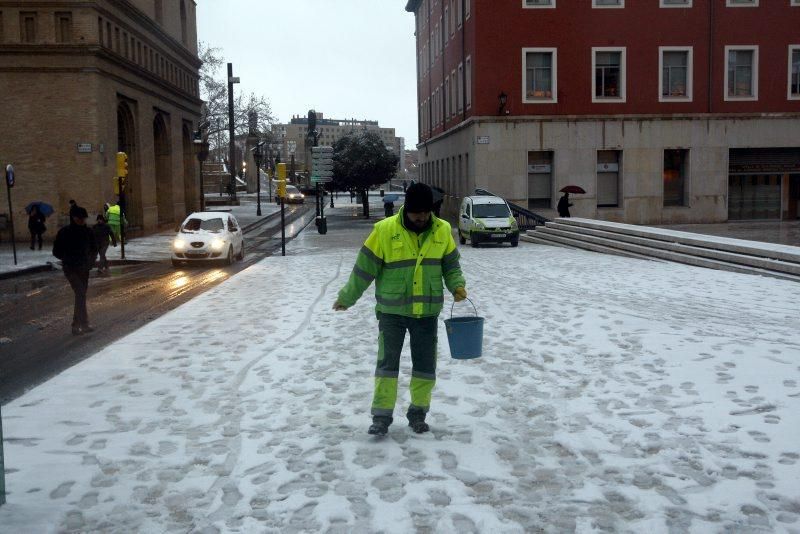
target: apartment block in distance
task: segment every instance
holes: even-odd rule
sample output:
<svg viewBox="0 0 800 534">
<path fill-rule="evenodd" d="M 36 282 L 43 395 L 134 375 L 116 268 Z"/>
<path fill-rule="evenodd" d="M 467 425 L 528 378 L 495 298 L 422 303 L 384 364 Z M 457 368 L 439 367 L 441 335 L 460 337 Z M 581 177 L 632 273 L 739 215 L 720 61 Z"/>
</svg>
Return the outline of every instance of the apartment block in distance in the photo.
<svg viewBox="0 0 800 534">
<path fill-rule="evenodd" d="M 799 218 L 800 214 L 800 0 L 409 0 L 406 8 L 416 19 L 420 180 L 447 189 L 451 214 L 460 198 L 479 186 L 551 218 L 563 186 L 575 183 L 587 191 L 572 198 L 574 216 L 644 224 L 696 223 L 762 219 L 783 220 Z"/>
<path fill-rule="evenodd" d="M 56 208 L 57 217 L 49 219 L 48 234 L 52 237 L 66 217 L 70 198 L 86 208 L 92 217 L 101 210 L 104 203 L 118 199 L 114 191 L 115 155 L 119 150 L 128 153 L 130 171 L 127 192 L 127 217 L 131 234 L 151 232 L 173 224 L 199 205 L 198 168 L 190 133 L 197 128 L 200 112 L 195 4 L 193 0 L 0 1 L 0 115 L 5 133 L 0 136 L 0 162 L 15 164 L 17 181 L 12 193 L 16 204 L 23 206 L 34 199 L 48 202 Z M 24 224 L 16 224 L 19 236 L 25 234 Z"/>
</svg>

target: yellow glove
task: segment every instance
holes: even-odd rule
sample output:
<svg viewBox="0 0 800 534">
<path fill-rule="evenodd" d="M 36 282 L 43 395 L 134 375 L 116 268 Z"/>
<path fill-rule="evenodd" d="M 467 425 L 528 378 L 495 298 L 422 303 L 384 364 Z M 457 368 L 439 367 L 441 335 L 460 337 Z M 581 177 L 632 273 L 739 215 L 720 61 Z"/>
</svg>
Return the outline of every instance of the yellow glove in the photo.
<svg viewBox="0 0 800 534">
<path fill-rule="evenodd" d="M 462 301 L 467 298 L 467 292 L 465 288 L 463 287 L 458 287 L 453 294 L 455 302 L 459 302 Z"/>
</svg>

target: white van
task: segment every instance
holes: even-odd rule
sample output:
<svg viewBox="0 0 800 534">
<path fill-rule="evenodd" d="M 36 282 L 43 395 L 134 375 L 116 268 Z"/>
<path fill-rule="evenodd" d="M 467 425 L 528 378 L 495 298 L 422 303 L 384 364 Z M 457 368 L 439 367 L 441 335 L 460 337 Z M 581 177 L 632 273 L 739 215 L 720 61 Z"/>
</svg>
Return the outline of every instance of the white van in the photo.
<svg viewBox="0 0 800 534">
<path fill-rule="evenodd" d="M 480 243 L 495 242 L 509 242 L 513 248 L 519 245 L 519 227 L 506 201 L 498 196 L 466 196 L 462 202 L 459 215 L 458 230 L 460 243 L 465 244 L 468 238 L 474 248 Z"/>
</svg>

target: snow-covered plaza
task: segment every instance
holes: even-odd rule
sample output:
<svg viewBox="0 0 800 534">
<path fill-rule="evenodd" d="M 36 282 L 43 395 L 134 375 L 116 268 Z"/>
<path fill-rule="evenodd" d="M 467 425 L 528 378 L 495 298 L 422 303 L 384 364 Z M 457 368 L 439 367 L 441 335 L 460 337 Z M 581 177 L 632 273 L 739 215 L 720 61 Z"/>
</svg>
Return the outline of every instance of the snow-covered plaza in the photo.
<svg viewBox="0 0 800 534">
<path fill-rule="evenodd" d="M 327 237 L 305 232 L 291 245 L 288 257 L 270 257 L 3 407 L 8 504 L 0 507 L 0 532 L 65 532 L 453 532 L 800 532 L 800 284 L 773 279 L 524 243 L 518 248 L 460 248 L 468 292 L 486 321 L 483 358 L 467 361 L 451 360 L 441 320 L 438 381 L 429 418 L 432 432 L 416 436 L 405 424 L 410 363 L 407 344 L 401 368 L 401 395 L 388 436 L 380 440 L 366 434 L 378 337 L 372 289 L 350 311 L 332 312 L 335 295 L 348 278 L 364 232 L 337 237 L 333 228 Z M 456 315 L 471 313 L 469 306 L 458 304 Z"/>
</svg>

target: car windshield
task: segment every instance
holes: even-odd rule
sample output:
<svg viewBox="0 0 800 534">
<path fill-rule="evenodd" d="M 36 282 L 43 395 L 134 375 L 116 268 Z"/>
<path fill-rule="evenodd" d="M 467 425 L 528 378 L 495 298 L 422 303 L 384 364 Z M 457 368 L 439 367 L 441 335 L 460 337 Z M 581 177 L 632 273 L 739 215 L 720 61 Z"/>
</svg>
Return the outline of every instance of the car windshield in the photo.
<svg viewBox="0 0 800 534">
<path fill-rule="evenodd" d="M 506 218 L 511 216 L 510 212 L 506 204 L 473 204 L 473 217 L 478 218 Z"/>
<path fill-rule="evenodd" d="M 287 185 L 286 188 L 287 195 L 288 194 L 300 194 L 300 192 L 296 187 L 291 185 Z"/>
<path fill-rule="evenodd" d="M 191 218 L 186 221 L 181 229 L 181 233 L 193 233 L 198 231 L 219 232 L 224 228 L 224 223 L 222 218 L 205 219 L 195 218 Z"/>
</svg>

